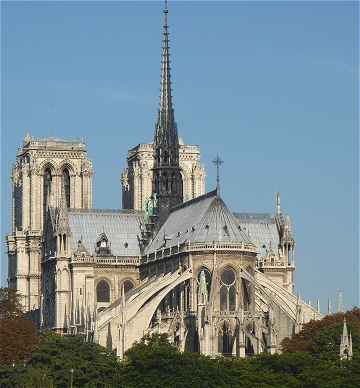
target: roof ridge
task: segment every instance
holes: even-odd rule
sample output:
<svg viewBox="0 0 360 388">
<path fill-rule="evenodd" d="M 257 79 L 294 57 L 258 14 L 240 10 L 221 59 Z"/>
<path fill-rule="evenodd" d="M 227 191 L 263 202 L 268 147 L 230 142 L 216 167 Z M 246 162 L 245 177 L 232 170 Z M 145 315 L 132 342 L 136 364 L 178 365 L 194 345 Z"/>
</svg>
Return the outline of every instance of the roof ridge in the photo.
<svg viewBox="0 0 360 388">
<path fill-rule="evenodd" d="M 144 213 L 143 211 L 132 209 L 95 209 L 93 208 L 89 209 L 85 209 L 72 208 L 68 209 L 68 212 L 73 214 L 80 213 L 107 213 L 126 214 L 136 214 L 140 215 Z"/>
<path fill-rule="evenodd" d="M 192 204 L 200 201 L 204 199 L 209 198 L 213 196 L 216 197 L 217 193 L 217 190 L 214 190 L 197 197 L 190 200 L 177 205 L 171 208 L 170 213 L 172 213 L 172 212 L 188 206 Z"/>
</svg>

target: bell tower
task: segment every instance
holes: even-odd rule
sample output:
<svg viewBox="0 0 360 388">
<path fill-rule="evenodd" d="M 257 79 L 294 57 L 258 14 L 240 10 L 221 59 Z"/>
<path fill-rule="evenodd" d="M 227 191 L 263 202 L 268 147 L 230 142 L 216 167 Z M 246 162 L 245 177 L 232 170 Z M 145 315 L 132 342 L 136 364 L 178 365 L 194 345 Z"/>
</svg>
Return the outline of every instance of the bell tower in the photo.
<svg viewBox="0 0 360 388">
<path fill-rule="evenodd" d="M 43 234 L 44 226 L 48 207 L 54 208 L 59 207 L 62 194 L 67 208 L 92 208 L 92 163 L 87 157 L 86 145 L 80 141 L 71 141 L 49 138 L 38 139 L 30 136 L 28 132 L 24 139 L 22 147 L 18 150 L 12 172 L 12 224 L 11 233 L 6 238 L 8 253 L 8 279 L 9 287 L 17 290 L 22 297 L 22 301 L 25 311 L 29 311 L 39 308 L 41 291 Z"/>
</svg>

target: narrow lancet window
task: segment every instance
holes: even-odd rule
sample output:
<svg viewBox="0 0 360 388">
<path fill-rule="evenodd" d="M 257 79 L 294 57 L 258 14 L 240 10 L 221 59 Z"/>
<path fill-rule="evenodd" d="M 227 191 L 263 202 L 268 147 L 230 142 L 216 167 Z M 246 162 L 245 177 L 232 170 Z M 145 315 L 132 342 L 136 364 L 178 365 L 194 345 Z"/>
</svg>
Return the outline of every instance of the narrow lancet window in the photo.
<svg viewBox="0 0 360 388">
<path fill-rule="evenodd" d="M 66 205 L 69 209 L 70 205 L 70 175 L 68 169 L 64 169 L 63 172 L 63 181 L 65 197 L 66 203 Z"/>
<path fill-rule="evenodd" d="M 50 203 L 51 190 L 52 178 L 51 170 L 48 168 L 44 171 L 43 184 L 43 208 L 44 219 L 45 221 L 46 217 L 47 208 Z"/>
</svg>

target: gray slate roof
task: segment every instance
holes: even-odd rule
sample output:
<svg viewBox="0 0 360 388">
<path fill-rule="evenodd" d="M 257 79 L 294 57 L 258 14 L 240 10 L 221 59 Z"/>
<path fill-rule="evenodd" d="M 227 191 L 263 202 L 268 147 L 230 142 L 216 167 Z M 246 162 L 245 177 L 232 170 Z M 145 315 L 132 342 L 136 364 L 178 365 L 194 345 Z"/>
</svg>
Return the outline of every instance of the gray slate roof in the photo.
<svg viewBox="0 0 360 388">
<path fill-rule="evenodd" d="M 246 233 L 253 242 L 257 247 L 260 253 L 260 256 L 264 256 L 266 254 L 266 250 L 269 250 L 271 244 L 272 249 L 276 254 L 279 242 L 279 236 L 276 225 L 275 220 L 270 214 L 264 213 L 234 213 L 240 225 L 243 232 Z"/>
<path fill-rule="evenodd" d="M 105 233 L 111 245 L 111 253 L 116 256 L 136 256 L 140 255 L 140 250 L 137 236 L 141 234 L 140 227 L 140 222 L 143 218 L 142 212 L 126 210 L 76 209 L 69 209 L 69 224 L 71 232 L 71 246 L 73 250 L 77 250 L 78 241 L 82 239 L 82 243 L 89 253 L 94 254 L 96 242 L 101 233 Z M 127 247 L 124 246 L 127 242 Z"/>
<path fill-rule="evenodd" d="M 202 196 L 186 202 L 173 209 L 167 219 L 154 239 L 146 249 L 147 254 L 164 247 L 164 234 L 167 239 L 166 246 L 171 246 L 189 241 L 192 242 L 238 242 L 251 243 L 250 238 L 243 232 L 239 229 L 239 225 L 235 217 L 225 204 L 221 198 L 216 195 L 216 190 Z"/>
</svg>

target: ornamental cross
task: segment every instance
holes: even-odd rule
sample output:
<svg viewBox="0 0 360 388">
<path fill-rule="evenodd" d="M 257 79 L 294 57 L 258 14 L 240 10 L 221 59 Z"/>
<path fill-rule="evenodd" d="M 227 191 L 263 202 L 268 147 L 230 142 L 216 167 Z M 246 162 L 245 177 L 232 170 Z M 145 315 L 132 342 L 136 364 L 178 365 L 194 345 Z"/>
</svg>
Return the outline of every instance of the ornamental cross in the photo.
<svg viewBox="0 0 360 388">
<path fill-rule="evenodd" d="M 221 159 L 219 155 L 217 155 L 217 157 L 213 160 L 213 164 L 216 166 L 217 172 L 217 189 L 219 192 L 220 188 L 220 166 L 224 163 L 222 159 Z"/>
</svg>

